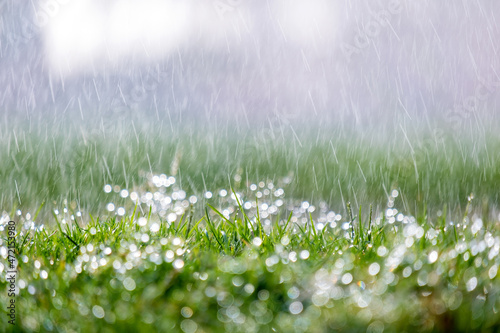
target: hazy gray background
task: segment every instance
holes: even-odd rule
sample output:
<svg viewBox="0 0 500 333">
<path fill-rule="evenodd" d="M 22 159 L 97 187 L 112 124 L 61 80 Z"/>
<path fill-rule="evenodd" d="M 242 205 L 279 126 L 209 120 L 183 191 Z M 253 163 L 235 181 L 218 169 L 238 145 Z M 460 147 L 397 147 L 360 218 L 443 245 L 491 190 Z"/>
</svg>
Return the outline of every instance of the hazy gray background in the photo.
<svg viewBox="0 0 500 333">
<path fill-rule="evenodd" d="M 34 121 L 57 122 L 64 118 L 94 122 L 102 120 L 141 119 L 179 122 L 221 120 L 249 125 L 261 121 L 315 121 L 385 128 L 388 123 L 407 127 L 437 121 L 446 126 L 473 125 L 469 128 L 490 129 L 497 120 L 500 84 L 499 40 L 500 36 L 500 2 L 493 0 L 463 1 L 448 0 L 382 1 L 365 0 L 341 1 L 312 0 L 304 1 L 199 1 L 152 0 L 108 1 L 52 0 L 35 1 L 0 0 L 0 111 L 4 120 L 12 117 Z"/>
</svg>

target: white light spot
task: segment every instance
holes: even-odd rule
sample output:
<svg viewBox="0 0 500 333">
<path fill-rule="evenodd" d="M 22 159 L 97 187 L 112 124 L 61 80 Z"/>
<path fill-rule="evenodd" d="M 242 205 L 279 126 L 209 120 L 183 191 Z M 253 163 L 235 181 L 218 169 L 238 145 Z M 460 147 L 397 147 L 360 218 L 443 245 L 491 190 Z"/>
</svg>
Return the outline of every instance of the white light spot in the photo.
<svg viewBox="0 0 500 333">
<path fill-rule="evenodd" d="M 428 260 L 431 264 L 437 261 L 438 257 L 438 252 L 436 251 L 432 251 L 428 256 Z"/>
<path fill-rule="evenodd" d="M 123 284 L 125 289 L 129 291 L 131 291 L 135 290 L 136 286 L 136 284 L 135 280 L 130 277 L 128 277 L 124 279 Z"/>
<path fill-rule="evenodd" d="M 483 223 L 482 219 L 478 218 L 473 223 L 471 228 L 471 232 L 474 234 L 478 233 L 483 227 Z"/>
<path fill-rule="evenodd" d="M 291 303 L 289 307 L 289 309 L 290 313 L 295 315 L 300 314 L 303 310 L 303 305 L 300 301 L 296 301 L 292 303 Z"/>
<path fill-rule="evenodd" d="M 353 281 L 353 277 L 352 274 L 348 273 L 345 273 L 342 277 L 341 279 L 342 283 L 346 285 L 352 282 Z"/>
<path fill-rule="evenodd" d="M 185 318 L 191 318 L 193 314 L 193 310 L 191 308 L 187 307 L 183 307 L 181 310 L 181 315 Z"/>
<path fill-rule="evenodd" d="M 115 205 L 112 203 L 108 203 L 106 207 L 107 210 L 111 212 L 115 210 Z"/>
<path fill-rule="evenodd" d="M 258 237 L 255 237 L 252 242 L 253 244 L 254 245 L 258 247 L 262 244 L 262 239 Z"/>
<path fill-rule="evenodd" d="M 377 275 L 379 273 L 380 269 L 380 265 L 377 263 L 373 263 L 369 266 L 368 270 L 369 274 L 373 276 Z"/>
<path fill-rule="evenodd" d="M 498 266 L 496 265 L 494 265 L 489 269 L 488 274 L 489 278 L 491 279 L 495 278 L 498 272 Z"/>
<path fill-rule="evenodd" d="M 295 299 L 299 297 L 300 295 L 300 291 L 297 287 L 293 286 L 288 290 L 287 294 L 290 299 Z"/>
<path fill-rule="evenodd" d="M 92 313 L 93 313 L 95 317 L 99 318 L 103 318 L 105 316 L 105 312 L 103 308 L 101 306 L 95 305 L 92 309 Z"/>
<path fill-rule="evenodd" d="M 467 291 L 471 292 L 472 291 L 477 287 L 478 281 L 476 277 L 473 277 L 467 281 L 466 284 Z"/>
<path fill-rule="evenodd" d="M 300 258 L 304 260 L 308 259 L 310 255 L 310 254 L 308 250 L 304 250 L 300 252 Z"/>
<path fill-rule="evenodd" d="M 168 222 L 172 223 L 176 221 L 177 219 L 177 215 L 174 213 L 170 213 L 169 215 L 168 213 L 167 220 Z"/>
<path fill-rule="evenodd" d="M 150 230 L 152 232 L 158 232 L 160 230 L 160 226 L 159 224 L 155 222 L 155 223 L 152 224 Z"/>
<path fill-rule="evenodd" d="M 176 269 L 180 269 L 184 267 L 184 261 L 181 259 L 176 259 L 173 263 L 173 267 Z"/>
<path fill-rule="evenodd" d="M 144 217 L 140 217 L 138 220 L 138 225 L 141 226 L 145 226 L 147 223 L 147 219 Z"/>
</svg>

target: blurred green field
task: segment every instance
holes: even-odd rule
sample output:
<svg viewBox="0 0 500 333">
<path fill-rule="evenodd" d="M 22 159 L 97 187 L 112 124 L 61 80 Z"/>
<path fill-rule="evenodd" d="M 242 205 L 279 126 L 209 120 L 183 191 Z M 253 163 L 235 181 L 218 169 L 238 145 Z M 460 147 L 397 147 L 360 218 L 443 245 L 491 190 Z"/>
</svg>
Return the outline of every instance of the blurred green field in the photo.
<svg viewBox="0 0 500 333">
<path fill-rule="evenodd" d="M 416 214 L 424 210 L 437 211 L 447 205 L 449 212 L 463 213 L 469 194 L 473 194 L 483 214 L 493 213 L 499 202 L 500 166 L 500 137 L 493 135 L 473 136 L 443 134 L 436 136 L 429 131 L 399 132 L 380 134 L 330 127 L 294 127 L 288 126 L 241 129 L 234 126 L 183 126 L 172 127 L 167 124 L 109 124 L 93 128 L 61 123 L 54 125 L 3 128 L 0 139 L 0 209 L 9 212 L 16 209 L 33 214 L 44 201 L 42 216 L 51 216 L 52 209 L 61 207 L 66 199 L 73 207 L 89 213 L 100 214 L 107 202 L 103 188 L 107 183 L 130 189 L 145 183 L 145 173 L 163 173 L 176 176 L 181 187 L 190 193 L 198 194 L 207 190 L 243 186 L 253 182 L 290 177 L 289 196 L 310 201 L 324 200 L 335 209 L 344 209 L 348 201 L 356 208 L 370 205 L 382 209 L 392 188 L 398 189 L 402 195 L 405 212 Z M 243 180 L 239 183 L 234 181 L 237 174 Z"/>
<path fill-rule="evenodd" d="M 493 135 L 471 136 L 417 129 L 378 133 L 328 126 L 269 125 L 247 129 L 229 125 L 185 125 L 174 127 L 169 124 L 111 123 L 93 127 L 63 123 L 49 125 L 4 127 L 0 134 L 0 224 L 1 240 L 0 289 L 8 290 L 7 222 L 15 220 L 15 255 L 18 260 L 16 326 L 9 325 L 5 304 L 11 299 L 6 292 L 0 293 L 2 331 L 113 332 L 320 332 L 343 331 L 366 332 L 400 332 L 497 331 L 500 327 L 499 303 L 500 229 L 499 202 L 500 166 L 500 137 Z"/>
</svg>

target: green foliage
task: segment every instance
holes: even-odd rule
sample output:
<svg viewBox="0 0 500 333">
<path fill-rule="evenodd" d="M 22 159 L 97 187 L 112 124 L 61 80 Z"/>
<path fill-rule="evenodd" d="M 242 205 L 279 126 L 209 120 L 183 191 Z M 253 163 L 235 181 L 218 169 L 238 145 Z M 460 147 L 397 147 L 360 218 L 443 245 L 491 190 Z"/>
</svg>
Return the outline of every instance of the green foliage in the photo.
<svg viewBox="0 0 500 333">
<path fill-rule="evenodd" d="M 45 127 L 27 129 L 14 126 L 0 133 L 0 189 L 0 208 L 9 211 L 14 208 L 33 212 L 45 201 L 41 216 L 50 218 L 52 209 L 61 206 L 66 199 L 73 209 L 103 214 L 106 197 L 102 190 L 104 184 L 113 184 L 129 189 L 142 185 L 146 173 L 154 172 L 175 175 L 184 189 L 191 193 L 201 193 L 207 189 L 228 188 L 228 179 L 238 175 L 242 181 L 233 184 L 236 190 L 248 180 L 291 178 L 290 191 L 294 197 L 311 201 L 325 200 L 329 205 L 343 208 L 349 200 L 356 211 L 364 203 L 371 203 L 376 211 L 384 207 L 389 189 L 397 188 L 405 199 L 405 210 L 418 216 L 425 204 L 434 213 L 446 204 L 452 214 L 462 214 L 469 194 L 473 193 L 487 206 L 496 207 L 500 201 L 497 185 L 500 181 L 500 141 L 498 136 L 475 138 L 456 138 L 450 135 L 432 139 L 432 144 L 421 145 L 430 141 L 426 135 L 409 135 L 416 155 L 398 134 L 374 141 L 371 135 L 360 135 L 341 129 L 319 129 L 297 128 L 295 136 L 289 128 L 273 135 L 255 128 L 242 133 L 236 129 L 202 129 L 185 125 L 170 129 L 162 125 L 134 126 L 134 131 L 124 125 L 115 124 L 104 129 L 91 130 L 73 125 L 49 130 Z"/>
<path fill-rule="evenodd" d="M 17 330 L 26 331 L 95 331 L 264 332 L 268 331 L 323 332 L 334 330 L 364 331 L 368 330 L 403 331 L 438 331 L 497 330 L 500 286 L 497 274 L 499 265 L 500 223 L 484 225 L 478 216 L 467 213 L 459 224 L 450 225 L 444 217 L 433 222 L 427 217 L 416 219 L 411 216 L 403 216 L 397 220 L 370 213 L 367 219 L 349 213 L 345 227 L 327 225 L 318 230 L 318 224 L 311 218 L 306 225 L 291 222 L 291 218 L 274 220 L 271 228 L 265 228 L 257 216 L 248 216 L 240 203 L 240 211 L 228 217 L 210 205 L 201 219 L 194 223 L 192 210 L 177 223 L 169 223 L 149 212 L 144 215 L 136 210 L 130 217 L 93 219 L 83 227 L 74 221 L 62 223 L 56 216 L 56 226 L 45 229 L 26 229 L 18 222 L 19 285 Z M 0 320 L 4 328 L 10 328 L 5 315 Z M 5 290 L 7 282 L 2 274 L 0 285 Z M 5 305 L 8 297 L 2 292 L 0 300 Z"/>
<path fill-rule="evenodd" d="M 51 127 L 9 128 L 0 132 L 0 205 L 3 228 L 8 217 L 16 221 L 16 254 L 18 261 L 17 327 L 11 327 L 5 314 L 0 317 L 0 328 L 13 331 L 109 332 L 113 331 L 216 332 L 319 332 L 342 331 L 385 332 L 418 331 L 499 331 L 500 224 L 498 217 L 500 170 L 500 142 L 497 137 L 467 138 L 406 136 L 413 146 L 410 150 L 398 134 L 378 140 L 358 132 L 350 134 L 343 129 L 312 131 L 306 127 L 289 131 L 285 126 L 277 133 L 252 129 L 243 133 L 226 127 L 201 131 L 196 127 L 164 128 L 162 124 L 129 128 L 105 125 L 96 131 L 60 123 Z M 133 191 L 161 193 L 144 184 L 147 175 L 156 172 L 175 176 L 177 186 L 198 197 L 174 214 L 175 222 L 150 204 L 127 201 L 126 214 L 106 211 L 111 196 L 102 190 L 106 184 Z M 277 184 L 282 178 L 287 178 L 287 200 L 275 215 L 262 207 L 273 195 L 251 198 L 246 194 L 239 196 L 254 181 Z M 308 204 L 319 202 L 337 211 L 334 220 L 326 220 Z M 203 193 L 231 187 L 226 200 L 204 199 Z M 0 288 L 6 290 L 6 261 L 0 270 Z M 6 292 L 0 293 L 0 305 L 9 302 Z M 4 251 L 7 241 L 4 228 L 0 247 Z"/>
</svg>

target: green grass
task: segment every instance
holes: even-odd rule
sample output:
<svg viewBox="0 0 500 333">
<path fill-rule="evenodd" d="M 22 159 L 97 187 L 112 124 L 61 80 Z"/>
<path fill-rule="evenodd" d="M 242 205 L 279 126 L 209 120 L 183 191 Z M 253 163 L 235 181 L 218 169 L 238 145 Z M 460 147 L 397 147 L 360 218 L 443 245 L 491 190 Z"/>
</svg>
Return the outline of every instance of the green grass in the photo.
<svg viewBox="0 0 500 333">
<path fill-rule="evenodd" d="M 229 127 L 202 129 L 186 126 L 171 129 L 168 125 L 135 126 L 114 124 L 94 129 L 61 123 L 57 126 L 6 129 L 1 132 L 0 169 L 0 208 L 9 212 L 14 208 L 33 213 L 45 201 L 41 216 L 50 217 L 53 209 L 61 207 L 66 199 L 75 208 L 94 213 L 102 213 L 106 198 L 102 190 L 104 184 L 113 184 L 129 189 L 144 184 L 144 173 L 175 173 L 181 187 L 192 194 L 228 187 L 236 175 L 240 175 L 243 183 L 269 179 L 273 180 L 291 176 L 290 191 L 294 197 L 311 201 L 324 200 L 337 209 L 345 209 L 345 202 L 351 202 L 355 209 L 372 204 L 377 209 L 383 209 L 391 188 L 397 188 L 403 197 L 404 210 L 409 213 L 419 214 L 426 208 L 434 212 L 446 204 L 451 212 L 461 215 L 467 203 L 467 198 L 472 192 L 487 209 L 498 206 L 500 199 L 497 185 L 500 181 L 500 139 L 495 135 L 469 138 L 447 136 L 436 138 L 424 132 L 408 133 L 412 148 L 407 144 L 402 133 L 386 136 L 336 128 L 297 128 L 293 131 L 287 126 L 272 130 L 255 128 L 245 131 Z"/>
<path fill-rule="evenodd" d="M 71 332 L 75 331 L 256 332 L 319 332 L 342 331 L 384 332 L 441 331 L 499 331 L 500 222 L 498 213 L 500 173 L 500 140 L 494 136 L 469 137 L 435 136 L 418 130 L 381 137 L 373 133 L 328 127 L 307 128 L 283 126 L 267 130 L 212 126 L 208 129 L 185 126 L 103 124 L 101 128 L 93 129 L 62 123 L 49 126 L 6 126 L 0 135 L 0 207 L 3 212 L 0 251 L 6 251 L 8 219 L 16 221 L 16 254 L 18 265 L 17 326 L 11 327 L 6 316 L 7 292 L 0 293 L 0 327 L 5 330 Z M 175 184 L 156 186 L 151 176 L 162 173 L 176 178 Z M 1 289 L 6 290 L 7 255 L 2 252 Z M 128 190 L 126 198 L 103 190 L 105 184 Z M 129 199 L 133 191 L 140 198 L 151 192 L 151 198 L 141 202 Z M 108 212 L 106 204 L 114 203 L 116 208 Z M 117 208 L 124 207 L 124 216 L 117 215 Z M 206 191 L 214 193 L 212 198 L 205 198 Z M 168 197 L 169 203 L 164 207 L 160 204 Z"/>
<path fill-rule="evenodd" d="M 17 298 L 18 312 L 17 327 L 27 331 L 152 331 L 217 332 L 226 330 L 232 332 L 324 332 L 333 330 L 366 331 L 437 331 L 498 330 L 500 317 L 496 310 L 500 305 L 498 277 L 500 237 L 499 221 L 478 222 L 478 217 L 466 216 L 459 224 L 452 226 L 444 218 L 435 220 L 405 216 L 402 222 L 390 223 L 385 216 L 349 216 L 344 220 L 352 222 L 347 229 L 327 226 L 319 231 L 311 221 L 303 225 L 291 222 L 291 218 L 277 219 L 267 231 L 258 218 L 253 222 L 243 209 L 228 219 L 215 209 L 209 209 L 199 221 L 188 215 L 177 223 L 170 224 L 153 216 L 136 213 L 124 218 L 93 219 L 83 227 L 75 222 L 41 230 L 25 230 L 18 223 L 17 250 L 22 288 Z M 0 320 L 4 328 L 9 326 L 4 314 Z M 0 295 L 1 304 L 7 304 L 6 293 Z"/>
</svg>

